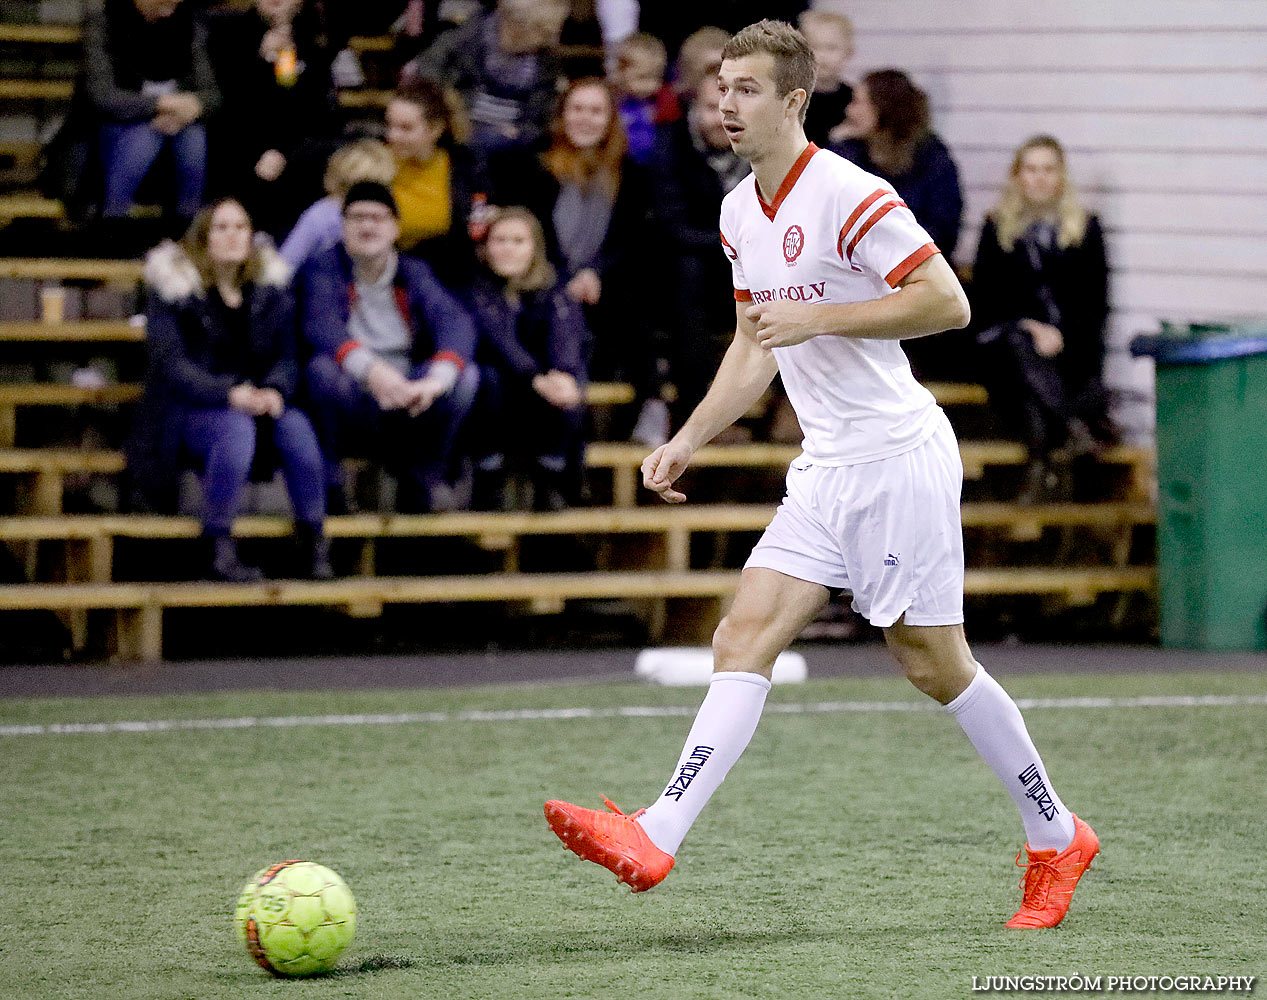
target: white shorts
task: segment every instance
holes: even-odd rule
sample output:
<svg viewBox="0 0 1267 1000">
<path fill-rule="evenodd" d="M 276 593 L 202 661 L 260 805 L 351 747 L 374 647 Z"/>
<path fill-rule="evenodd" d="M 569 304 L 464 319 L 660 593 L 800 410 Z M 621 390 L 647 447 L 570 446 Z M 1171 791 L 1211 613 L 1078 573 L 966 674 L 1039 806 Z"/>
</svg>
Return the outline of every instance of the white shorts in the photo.
<svg viewBox="0 0 1267 1000">
<path fill-rule="evenodd" d="M 787 478 L 787 493 L 772 522 L 754 548 L 744 568 L 768 568 L 798 579 L 853 592 L 853 608 L 878 627 L 889 627 L 904 615 L 906 624 L 928 626 L 963 623 L 964 558 L 960 508 L 963 473 L 958 444 L 944 413 L 938 427 L 924 443 L 902 454 L 874 462 L 845 466 L 816 466 L 802 457 L 791 464 Z"/>
</svg>

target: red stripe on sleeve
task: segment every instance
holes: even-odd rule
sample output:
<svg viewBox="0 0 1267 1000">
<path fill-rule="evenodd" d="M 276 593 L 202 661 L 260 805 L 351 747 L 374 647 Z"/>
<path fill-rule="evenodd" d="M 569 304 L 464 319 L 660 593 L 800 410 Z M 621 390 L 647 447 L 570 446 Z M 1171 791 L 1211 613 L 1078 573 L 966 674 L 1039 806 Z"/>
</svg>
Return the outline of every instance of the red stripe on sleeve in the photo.
<svg viewBox="0 0 1267 1000">
<path fill-rule="evenodd" d="M 348 340 L 341 345 L 337 351 L 335 357 L 337 363 L 342 365 L 349 354 L 354 350 L 362 346 L 360 342 L 355 340 Z"/>
<path fill-rule="evenodd" d="M 451 351 L 442 351 L 435 354 L 431 359 L 433 362 L 446 361 L 450 362 L 456 365 L 459 371 L 465 370 L 466 363 L 459 355 Z"/>
<path fill-rule="evenodd" d="M 879 199 L 891 193 L 882 189 L 878 189 L 870 195 L 853 210 L 841 230 L 838 239 L 838 254 L 843 260 L 844 254 L 842 247 L 845 239 L 849 231 L 867 209 Z"/>
<path fill-rule="evenodd" d="M 754 299 L 750 290 L 742 289 L 734 289 L 734 300 L 741 302 L 749 302 Z"/>
<path fill-rule="evenodd" d="M 901 207 L 906 207 L 903 202 L 896 200 L 883 204 L 861 227 L 846 248 L 845 256 L 851 260 L 852 253 L 856 246 L 869 231 L 876 224 L 891 210 Z"/>
<path fill-rule="evenodd" d="M 901 281 L 905 279 L 912 271 L 926 260 L 942 252 L 935 244 L 930 242 L 921 247 L 904 260 L 885 277 L 886 282 L 890 287 L 897 288 Z"/>
</svg>

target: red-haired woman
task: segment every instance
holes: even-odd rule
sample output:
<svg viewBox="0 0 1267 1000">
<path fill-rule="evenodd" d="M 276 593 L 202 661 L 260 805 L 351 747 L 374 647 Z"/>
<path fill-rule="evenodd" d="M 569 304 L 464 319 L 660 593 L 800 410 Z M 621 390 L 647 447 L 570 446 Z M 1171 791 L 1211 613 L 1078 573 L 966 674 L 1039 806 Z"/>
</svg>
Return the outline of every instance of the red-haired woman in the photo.
<svg viewBox="0 0 1267 1000">
<path fill-rule="evenodd" d="M 562 96 L 551 124 L 551 143 L 542 154 L 510 150 L 490 160 L 490 172 L 496 204 L 525 206 L 542 222 L 549 256 L 570 298 L 584 307 L 587 323 L 594 336 L 590 373 L 598 378 L 619 378 L 632 382 L 644 401 L 658 398 L 657 358 L 664 353 L 651 323 L 655 313 L 638 291 L 658 286 L 656 261 L 666 256 L 666 247 L 656 239 L 652 218 L 652 189 L 647 173 L 627 155 L 627 142 L 610 87 L 599 78 L 585 78 L 572 82 Z"/>
</svg>

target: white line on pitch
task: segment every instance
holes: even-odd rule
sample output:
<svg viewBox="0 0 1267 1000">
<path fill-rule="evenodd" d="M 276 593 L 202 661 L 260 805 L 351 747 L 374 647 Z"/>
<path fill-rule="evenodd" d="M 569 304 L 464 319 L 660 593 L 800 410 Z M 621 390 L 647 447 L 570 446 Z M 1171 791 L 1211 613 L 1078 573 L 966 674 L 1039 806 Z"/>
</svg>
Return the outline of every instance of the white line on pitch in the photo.
<svg viewBox="0 0 1267 1000">
<path fill-rule="evenodd" d="M 67 723 L 0 725 L 0 737 L 31 735 L 65 735 L 119 733 L 141 734 L 184 731 L 341 726 L 411 725 L 474 722 L 552 721 L 574 719 L 592 720 L 647 717 L 693 717 L 697 706 L 627 706 L 612 708 L 519 709 L 377 714 L 336 714 L 309 716 L 255 716 L 195 719 L 122 721 L 94 723 Z M 1022 710 L 1169 708 L 1267 706 L 1267 695 L 1201 695 L 1180 696 L 1017 698 L 1017 704 Z M 935 711 L 938 706 L 928 701 L 831 701 L 796 703 L 771 703 L 765 707 L 767 713 L 794 715 Z"/>
</svg>

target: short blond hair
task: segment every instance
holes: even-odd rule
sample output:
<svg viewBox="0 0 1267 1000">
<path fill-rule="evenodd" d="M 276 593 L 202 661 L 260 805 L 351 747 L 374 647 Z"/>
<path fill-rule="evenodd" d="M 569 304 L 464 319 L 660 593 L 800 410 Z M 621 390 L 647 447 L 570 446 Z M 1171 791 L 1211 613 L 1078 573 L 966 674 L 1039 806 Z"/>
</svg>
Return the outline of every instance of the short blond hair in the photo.
<svg viewBox="0 0 1267 1000">
<path fill-rule="evenodd" d="M 323 179 L 323 186 L 328 195 L 342 199 L 353 184 L 363 181 L 372 181 L 388 186 L 392 185 L 397 169 L 396 162 L 389 148 L 378 140 L 365 138 L 340 147 L 330 156 Z"/>
<path fill-rule="evenodd" d="M 798 26 L 803 32 L 808 28 L 822 28 L 836 31 L 851 50 L 854 46 L 854 29 L 851 20 L 845 15 L 830 11 L 820 10 L 806 10 L 798 17 Z"/>
<path fill-rule="evenodd" d="M 615 48 L 615 54 L 618 60 L 623 60 L 633 55 L 640 55 L 648 57 L 658 62 L 662 73 L 667 63 L 667 52 L 663 41 L 653 35 L 643 32 L 639 32 L 630 35 L 620 41 Z"/>
<path fill-rule="evenodd" d="M 790 24 L 779 20 L 765 19 L 742 29 L 729 39 L 723 51 L 723 61 L 763 53 L 771 55 L 773 60 L 773 79 L 778 97 L 784 97 L 798 89 L 804 91 L 806 98 L 799 111 L 800 122 L 804 122 L 810 96 L 814 91 L 816 76 L 816 63 L 812 52 L 803 34 Z"/>
</svg>

